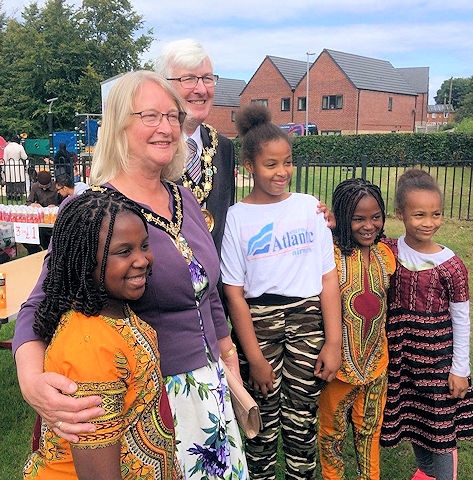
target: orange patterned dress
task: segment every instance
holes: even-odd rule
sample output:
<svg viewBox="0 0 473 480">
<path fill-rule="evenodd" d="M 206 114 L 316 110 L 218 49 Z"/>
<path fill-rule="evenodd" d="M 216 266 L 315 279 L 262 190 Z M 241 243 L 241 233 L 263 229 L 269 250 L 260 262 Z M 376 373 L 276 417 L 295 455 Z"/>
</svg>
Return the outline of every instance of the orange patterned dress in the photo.
<svg viewBox="0 0 473 480">
<path fill-rule="evenodd" d="M 69 311 L 63 316 L 45 355 L 45 370 L 60 373 L 75 381 L 80 387 L 74 396 L 100 395 L 103 399 L 102 406 L 107 413 L 93 421 L 97 428 L 94 433 L 80 435 L 80 441 L 74 447 L 84 449 L 98 449 L 121 442 L 121 471 L 123 480 L 178 480 L 183 478 L 175 453 L 175 441 L 172 417 L 159 366 L 159 355 L 155 330 L 137 317 L 130 309 L 126 307 L 125 318 L 112 318 L 104 316 L 89 317 L 74 311 Z M 39 449 L 31 454 L 24 468 L 24 479 L 77 479 L 70 443 L 59 437 L 43 423 Z"/>
</svg>

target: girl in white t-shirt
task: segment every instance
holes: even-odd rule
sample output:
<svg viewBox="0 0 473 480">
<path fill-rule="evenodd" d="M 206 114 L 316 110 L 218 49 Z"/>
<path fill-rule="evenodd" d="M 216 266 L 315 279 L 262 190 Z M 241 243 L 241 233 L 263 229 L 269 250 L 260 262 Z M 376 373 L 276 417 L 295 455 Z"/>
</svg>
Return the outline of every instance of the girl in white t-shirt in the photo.
<svg viewBox="0 0 473 480">
<path fill-rule="evenodd" d="M 316 460 L 316 416 L 319 393 L 325 382 L 334 378 L 341 361 L 341 311 L 338 278 L 334 260 L 332 236 L 322 214 L 317 214 L 318 200 L 313 196 L 285 191 L 294 173 L 290 137 L 271 121 L 269 110 L 261 105 L 251 105 L 239 112 L 237 119 L 238 130 L 243 139 L 241 149 L 244 166 L 253 177 L 254 187 L 244 199 L 231 207 L 228 212 L 222 247 L 222 275 L 224 292 L 233 328 L 233 335 L 239 354 L 242 377 L 246 386 L 259 404 L 264 426 L 259 435 L 246 441 L 246 452 L 251 480 L 274 478 L 279 434 L 281 430 L 286 463 L 285 479 L 314 479 Z"/>
</svg>

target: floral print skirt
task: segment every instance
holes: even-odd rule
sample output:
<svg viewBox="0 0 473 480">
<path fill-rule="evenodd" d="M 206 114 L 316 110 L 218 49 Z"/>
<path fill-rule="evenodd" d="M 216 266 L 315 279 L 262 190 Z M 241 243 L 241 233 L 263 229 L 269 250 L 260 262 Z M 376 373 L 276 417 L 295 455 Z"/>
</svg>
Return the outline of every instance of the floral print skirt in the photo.
<svg viewBox="0 0 473 480">
<path fill-rule="evenodd" d="M 249 479 L 242 441 L 231 403 L 227 382 L 220 360 L 217 362 L 210 361 L 208 365 L 187 373 L 163 377 L 165 383 L 174 420 L 177 450 L 177 454 L 183 472 L 186 479 L 210 480 L 215 479 L 233 480 L 238 479 Z"/>
</svg>

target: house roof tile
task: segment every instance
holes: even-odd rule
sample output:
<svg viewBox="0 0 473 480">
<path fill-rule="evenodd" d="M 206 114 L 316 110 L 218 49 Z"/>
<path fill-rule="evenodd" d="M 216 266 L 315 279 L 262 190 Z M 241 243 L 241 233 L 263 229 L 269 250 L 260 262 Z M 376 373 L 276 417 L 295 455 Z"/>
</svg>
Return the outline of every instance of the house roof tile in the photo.
<svg viewBox="0 0 473 480">
<path fill-rule="evenodd" d="M 326 49 L 321 53 L 326 52 L 340 68 L 357 89 L 387 92 L 411 95 L 418 95 L 413 87 L 409 85 L 403 75 L 388 61 L 372 58 Z"/>
<path fill-rule="evenodd" d="M 411 67 L 407 68 L 395 68 L 405 79 L 412 88 L 419 94 L 423 93 L 427 94 L 429 86 L 429 67 Z"/>
<path fill-rule="evenodd" d="M 268 56 L 269 60 L 271 61 L 287 82 L 290 86 L 294 90 L 306 73 L 307 69 L 307 62 L 303 61 L 284 58 L 280 57 L 272 56 Z M 310 67 L 312 64 L 310 62 Z"/>
<path fill-rule="evenodd" d="M 240 94 L 244 88 L 247 83 L 243 80 L 224 78 L 220 77 L 215 88 L 215 94 L 213 104 L 217 106 L 236 107 L 240 107 Z"/>
<path fill-rule="evenodd" d="M 453 114 L 454 110 L 453 105 L 449 104 L 435 104 L 433 105 L 427 105 L 427 113 L 443 113 L 452 112 Z"/>
</svg>

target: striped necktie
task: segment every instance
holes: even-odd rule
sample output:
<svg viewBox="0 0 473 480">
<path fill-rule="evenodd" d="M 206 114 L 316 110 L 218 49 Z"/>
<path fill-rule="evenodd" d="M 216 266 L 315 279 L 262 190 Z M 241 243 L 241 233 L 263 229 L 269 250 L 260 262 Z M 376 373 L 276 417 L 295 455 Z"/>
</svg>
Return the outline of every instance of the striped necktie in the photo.
<svg viewBox="0 0 473 480">
<path fill-rule="evenodd" d="M 197 144 L 192 138 L 188 138 L 187 141 L 188 148 L 187 163 L 186 168 L 188 173 L 190 177 L 194 183 L 198 183 L 201 178 L 201 162 L 200 157 L 198 154 Z"/>
</svg>

